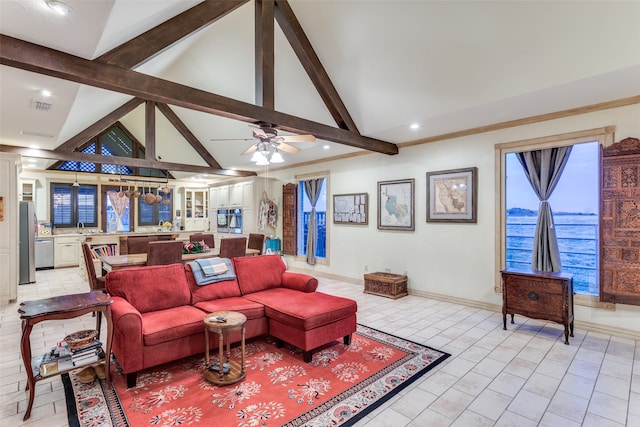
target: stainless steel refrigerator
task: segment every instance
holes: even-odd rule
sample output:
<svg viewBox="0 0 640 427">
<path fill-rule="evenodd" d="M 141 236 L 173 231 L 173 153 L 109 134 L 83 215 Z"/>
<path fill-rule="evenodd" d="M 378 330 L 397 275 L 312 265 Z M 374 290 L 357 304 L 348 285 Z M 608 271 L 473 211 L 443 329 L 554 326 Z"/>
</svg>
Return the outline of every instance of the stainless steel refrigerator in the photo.
<svg viewBox="0 0 640 427">
<path fill-rule="evenodd" d="M 35 250 L 36 228 L 36 218 L 34 205 L 32 201 L 21 201 L 19 205 L 19 285 L 35 282 Z"/>
</svg>

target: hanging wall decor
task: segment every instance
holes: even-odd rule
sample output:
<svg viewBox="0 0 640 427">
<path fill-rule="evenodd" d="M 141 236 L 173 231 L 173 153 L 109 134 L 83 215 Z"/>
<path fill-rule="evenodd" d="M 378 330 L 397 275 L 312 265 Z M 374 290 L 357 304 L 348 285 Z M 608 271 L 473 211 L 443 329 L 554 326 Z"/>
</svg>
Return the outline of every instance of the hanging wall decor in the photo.
<svg viewBox="0 0 640 427">
<path fill-rule="evenodd" d="M 333 196 L 333 219 L 335 224 L 351 224 L 368 225 L 368 193 L 356 193 L 354 194 L 342 194 Z"/>
<path fill-rule="evenodd" d="M 378 182 L 378 229 L 384 230 L 413 231 L 415 227 L 414 222 L 414 179 L 406 179 L 404 180 L 386 181 Z"/>
<path fill-rule="evenodd" d="M 476 223 L 477 203 L 477 167 L 431 172 L 426 173 L 427 179 L 427 222 L 461 222 Z"/>
</svg>

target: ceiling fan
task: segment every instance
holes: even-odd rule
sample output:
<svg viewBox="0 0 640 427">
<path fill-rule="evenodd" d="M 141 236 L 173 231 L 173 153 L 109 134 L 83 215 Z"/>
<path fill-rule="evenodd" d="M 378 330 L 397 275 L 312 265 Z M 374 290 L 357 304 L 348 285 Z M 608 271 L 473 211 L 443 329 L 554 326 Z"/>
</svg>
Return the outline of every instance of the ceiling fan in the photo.
<svg viewBox="0 0 640 427">
<path fill-rule="evenodd" d="M 258 141 L 240 154 L 245 155 L 253 153 L 251 160 L 256 162 L 257 165 L 266 165 L 270 163 L 280 163 L 284 161 L 280 153 L 281 151 L 292 154 L 298 153 L 300 149 L 287 143 L 290 142 L 314 142 L 316 138 L 312 135 L 279 135 L 276 129 L 270 125 L 262 124 L 258 126 L 249 125 L 253 133 L 253 139 Z M 248 141 L 252 139 L 246 138 L 244 139 L 211 139 L 211 141 L 222 141 L 237 140 Z"/>
</svg>

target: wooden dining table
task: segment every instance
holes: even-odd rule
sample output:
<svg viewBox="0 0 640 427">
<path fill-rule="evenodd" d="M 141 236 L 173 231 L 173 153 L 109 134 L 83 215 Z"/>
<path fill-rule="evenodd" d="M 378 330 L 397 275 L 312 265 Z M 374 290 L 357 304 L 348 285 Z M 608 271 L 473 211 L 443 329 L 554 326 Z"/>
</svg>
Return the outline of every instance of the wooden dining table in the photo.
<svg viewBox="0 0 640 427">
<path fill-rule="evenodd" d="M 136 254 L 105 256 L 100 257 L 102 264 L 102 269 L 107 272 L 122 269 L 134 267 L 146 266 L 147 257 L 147 253 L 136 253 Z M 208 251 L 200 253 L 191 253 L 182 255 L 182 259 L 183 263 L 199 259 L 206 258 L 219 257 L 219 249 L 212 249 Z M 252 256 L 261 254 L 259 250 L 247 248 L 245 254 L 247 256 Z"/>
</svg>

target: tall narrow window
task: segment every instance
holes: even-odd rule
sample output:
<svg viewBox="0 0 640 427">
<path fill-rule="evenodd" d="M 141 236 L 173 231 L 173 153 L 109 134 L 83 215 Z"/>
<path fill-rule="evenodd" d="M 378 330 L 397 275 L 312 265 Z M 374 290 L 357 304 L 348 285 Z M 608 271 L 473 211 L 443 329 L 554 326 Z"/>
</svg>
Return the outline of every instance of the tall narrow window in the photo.
<svg viewBox="0 0 640 427">
<path fill-rule="evenodd" d="M 52 223 L 53 226 L 59 228 L 65 228 L 76 227 L 80 222 L 86 227 L 97 227 L 97 185 L 91 185 L 81 184 L 75 187 L 70 183 L 51 183 L 50 190 L 51 199 L 50 204 Z"/>
<path fill-rule="evenodd" d="M 326 220 L 328 175 L 320 175 L 322 176 L 307 177 L 298 181 L 298 207 L 297 218 L 298 224 L 297 245 L 298 255 L 306 257 L 308 263 L 313 264 L 317 261 L 327 259 L 327 233 Z M 315 252 L 313 257 L 308 256 L 307 251 L 307 247 L 315 248 Z M 315 241 L 309 241 L 309 234 L 315 227 Z"/>
<path fill-rule="evenodd" d="M 102 185 L 101 187 L 103 212 L 101 229 L 111 232 L 128 232 L 133 231 L 133 206 L 130 198 L 125 196 L 122 192 L 122 187 Z"/>
<path fill-rule="evenodd" d="M 557 238 L 562 271 L 574 275 L 574 292 L 590 295 L 599 295 L 598 254 L 598 224 L 599 220 L 598 189 L 598 168 L 599 142 L 593 141 L 574 144 L 569 158 L 555 189 L 548 200 L 553 209 L 553 225 Z M 505 154 L 505 205 L 506 210 L 505 257 L 505 265 L 509 268 L 531 268 L 537 217 L 541 202 L 534 191 L 516 154 L 525 150 L 517 148 Z"/>
</svg>

